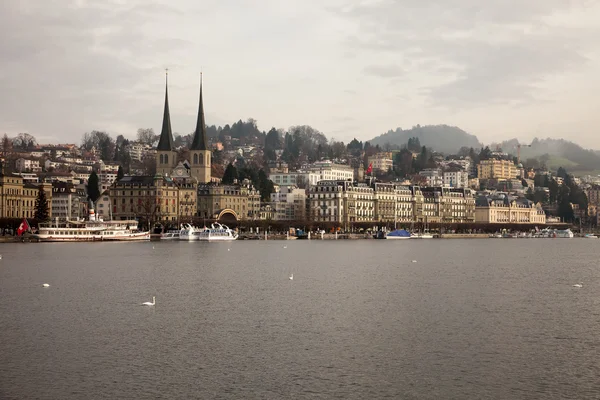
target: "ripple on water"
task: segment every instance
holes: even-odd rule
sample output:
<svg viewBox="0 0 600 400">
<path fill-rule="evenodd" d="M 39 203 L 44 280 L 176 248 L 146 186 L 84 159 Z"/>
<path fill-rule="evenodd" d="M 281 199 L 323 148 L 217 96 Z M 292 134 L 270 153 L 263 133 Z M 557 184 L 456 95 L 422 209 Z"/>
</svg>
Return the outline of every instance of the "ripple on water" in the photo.
<svg viewBox="0 0 600 400">
<path fill-rule="evenodd" d="M 596 267 L 597 251 L 591 241 L 575 240 L 438 240 L 401 243 L 382 241 L 301 241 L 289 243 L 286 250 L 277 241 L 231 243 L 232 252 L 220 244 L 180 243 L 14 244 L 4 245 L 0 282 L 0 355 L 0 398 L 78 399 L 83 398 L 346 398 L 460 399 L 465 398 L 599 398 L 600 388 L 595 384 L 600 368 L 595 353 L 599 344 L 600 272 Z M 138 305 L 157 295 L 157 305 L 151 309 Z M 584 289 L 573 290 L 572 282 L 583 282 Z M 38 282 L 52 282 L 45 291 Z M 287 278 L 294 272 L 293 285 Z"/>
</svg>

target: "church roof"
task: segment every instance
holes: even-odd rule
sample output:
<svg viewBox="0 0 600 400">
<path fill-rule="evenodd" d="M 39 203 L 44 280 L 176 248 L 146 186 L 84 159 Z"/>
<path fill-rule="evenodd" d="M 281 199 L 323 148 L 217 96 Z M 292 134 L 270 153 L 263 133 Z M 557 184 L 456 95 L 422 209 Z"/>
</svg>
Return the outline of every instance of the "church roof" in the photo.
<svg viewBox="0 0 600 400">
<path fill-rule="evenodd" d="M 200 88 L 199 105 L 198 112 L 196 129 L 194 135 L 190 148 L 190 150 L 208 150 L 208 145 L 205 120 L 203 107 L 202 84 L 202 75 L 201 77 Z"/>
<path fill-rule="evenodd" d="M 171 126 L 169 106 L 168 99 L 168 75 L 166 78 L 165 95 L 165 99 L 163 120 L 161 132 L 159 142 L 157 146 L 157 150 L 162 151 L 172 151 L 174 146 L 173 145 L 173 138 Z"/>
</svg>

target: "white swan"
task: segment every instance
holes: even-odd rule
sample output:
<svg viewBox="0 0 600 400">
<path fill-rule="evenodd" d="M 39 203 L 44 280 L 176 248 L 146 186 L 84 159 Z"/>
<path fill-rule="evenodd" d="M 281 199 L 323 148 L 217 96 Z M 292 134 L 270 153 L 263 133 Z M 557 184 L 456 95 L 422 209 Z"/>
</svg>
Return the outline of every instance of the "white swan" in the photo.
<svg viewBox="0 0 600 400">
<path fill-rule="evenodd" d="M 284 245 L 283 248 L 286 249 L 287 249 L 287 245 Z"/>
<path fill-rule="evenodd" d="M 412 260 L 412 263 L 416 263 L 418 261 L 416 260 Z"/>
<path fill-rule="evenodd" d="M 153 306 L 156 304 L 155 301 L 155 296 L 153 296 L 153 301 L 151 302 L 146 302 L 142 303 L 142 305 Z"/>
<path fill-rule="evenodd" d="M 294 278 L 293 274 L 292 273 L 289 277 L 289 280 L 293 280 Z"/>
<path fill-rule="evenodd" d="M 580 283 L 576 283 L 578 284 L 574 284 L 573 287 L 581 288 L 583 285 Z"/>
<path fill-rule="evenodd" d="M 42 284 L 43 287 L 47 287 L 51 286 L 47 283 Z"/>
</svg>

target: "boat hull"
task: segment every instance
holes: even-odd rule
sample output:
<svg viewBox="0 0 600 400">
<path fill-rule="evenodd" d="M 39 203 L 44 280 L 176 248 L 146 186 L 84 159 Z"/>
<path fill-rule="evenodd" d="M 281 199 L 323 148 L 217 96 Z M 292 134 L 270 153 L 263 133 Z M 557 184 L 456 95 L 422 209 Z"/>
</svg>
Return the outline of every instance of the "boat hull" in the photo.
<svg viewBox="0 0 600 400">
<path fill-rule="evenodd" d="M 111 236 L 97 235 L 64 235 L 58 236 L 34 234 L 31 236 L 41 242 L 95 242 L 99 241 L 103 242 L 124 241 L 145 241 L 150 240 L 150 232 L 141 232 L 139 233 L 134 233 L 127 235 L 115 235 Z"/>
</svg>

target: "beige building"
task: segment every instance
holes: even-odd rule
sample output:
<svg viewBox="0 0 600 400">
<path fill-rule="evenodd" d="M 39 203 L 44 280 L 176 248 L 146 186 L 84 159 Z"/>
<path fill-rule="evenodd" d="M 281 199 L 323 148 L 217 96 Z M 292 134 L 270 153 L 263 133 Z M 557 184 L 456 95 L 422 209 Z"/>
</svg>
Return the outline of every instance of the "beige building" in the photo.
<svg viewBox="0 0 600 400">
<path fill-rule="evenodd" d="M 121 220 L 140 219 L 152 224 L 159 222 L 165 222 L 176 223 L 180 217 L 178 204 L 179 196 L 179 189 L 173 180 L 167 177 L 158 174 L 154 176 L 125 176 L 111 187 L 109 191 L 109 196 L 112 202 L 112 217 L 116 220 Z"/>
<path fill-rule="evenodd" d="M 44 188 L 48 205 L 48 215 L 52 218 L 52 185 L 48 183 L 32 184 L 34 183 L 25 183 L 20 175 L 13 174 L 5 175 L 0 171 L 0 218 L 34 218 L 35 212 L 35 206 L 40 184 Z"/>
<path fill-rule="evenodd" d="M 540 203 L 536 204 L 524 198 L 517 198 L 503 194 L 492 197 L 490 196 L 479 196 L 476 201 L 475 221 L 479 223 L 485 223 L 546 224 L 546 215 Z"/>
<path fill-rule="evenodd" d="M 369 222 L 374 221 L 374 189 L 364 184 L 355 184 L 350 181 L 328 180 L 322 180 L 314 187 L 310 189 L 309 193 L 310 209 L 312 220 L 316 222 L 337 222 L 343 225 L 347 230 L 352 222 Z"/>
<path fill-rule="evenodd" d="M 477 167 L 478 179 L 490 179 L 507 180 L 516 178 L 518 173 L 515 165 L 512 160 L 496 159 L 489 159 L 485 160 L 481 160 Z"/>
<path fill-rule="evenodd" d="M 373 170 L 377 170 L 383 172 L 387 172 L 393 168 L 393 160 L 391 152 L 380 152 L 372 156 L 368 157 L 368 163 L 372 165 Z"/>
<path fill-rule="evenodd" d="M 475 204 L 474 193 L 471 189 L 461 188 L 433 187 L 420 187 L 419 190 L 423 199 L 421 215 L 416 216 L 416 221 L 421 222 L 452 223 L 471 223 L 475 222 Z"/>
<path fill-rule="evenodd" d="M 306 190 L 291 186 L 275 186 L 275 192 L 271 194 L 271 205 L 274 212 L 273 220 L 294 220 L 298 221 L 305 220 L 306 216 Z"/>
<path fill-rule="evenodd" d="M 252 186 L 247 181 L 243 184 L 239 185 L 225 185 L 203 184 L 198 187 L 198 216 L 203 218 L 212 219 L 227 218 L 226 213 L 238 220 L 257 220 L 260 216 L 260 193 Z"/>
</svg>

